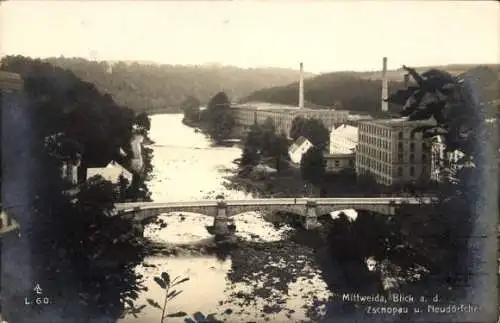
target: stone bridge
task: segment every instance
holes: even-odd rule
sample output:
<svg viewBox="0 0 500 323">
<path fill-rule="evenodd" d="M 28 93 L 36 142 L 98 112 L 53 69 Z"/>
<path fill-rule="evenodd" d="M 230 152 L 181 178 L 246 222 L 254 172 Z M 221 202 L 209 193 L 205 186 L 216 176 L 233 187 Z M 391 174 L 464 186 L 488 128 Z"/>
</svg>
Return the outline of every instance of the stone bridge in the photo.
<svg viewBox="0 0 500 323">
<path fill-rule="evenodd" d="M 227 224 L 230 217 L 239 214 L 253 211 L 267 213 L 284 212 L 297 214 L 303 217 L 304 228 L 310 229 L 318 226 L 318 216 L 335 211 L 348 209 L 365 210 L 394 216 L 397 208 L 408 206 L 418 207 L 427 204 L 434 204 L 432 198 L 411 198 L 385 197 L 383 198 L 282 198 L 239 200 L 226 200 L 222 198 L 215 200 L 180 202 L 144 202 L 115 204 L 115 208 L 118 213 L 131 215 L 141 223 L 165 213 L 178 212 L 203 214 L 214 217 L 214 226 L 217 231 L 223 233 L 227 231 Z"/>
</svg>

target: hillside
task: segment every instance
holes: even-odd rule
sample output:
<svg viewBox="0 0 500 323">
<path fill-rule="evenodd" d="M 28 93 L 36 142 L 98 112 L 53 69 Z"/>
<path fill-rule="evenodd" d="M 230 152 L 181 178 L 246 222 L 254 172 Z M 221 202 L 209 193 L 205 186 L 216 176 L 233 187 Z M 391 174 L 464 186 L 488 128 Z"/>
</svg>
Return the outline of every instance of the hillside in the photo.
<svg viewBox="0 0 500 323">
<path fill-rule="evenodd" d="M 84 81 L 92 83 L 103 93 L 109 93 L 118 104 L 126 106 L 138 112 L 149 111 L 179 112 L 179 106 L 186 96 L 194 94 L 204 105 L 219 91 L 225 91 L 231 100 L 237 100 L 246 96 L 254 91 L 264 87 L 270 87 L 288 84 L 299 79 L 299 72 L 294 70 L 274 68 L 245 69 L 228 66 L 207 65 L 197 66 L 164 65 L 145 62 L 141 63 L 133 62 L 102 62 L 90 61 L 79 58 L 51 58 L 43 60 L 54 65 L 71 71 Z M 307 77 L 314 74 L 306 74 Z"/>
<path fill-rule="evenodd" d="M 491 69 L 496 72 L 500 72 L 500 65 L 496 64 L 481 65 L 465 64 L 451 64 L 451 65 L 419 67 L 415 67 L 415 70 L 420 73 L 430 69 L 437 69 L 444 70 L 454 75 L 458 75 L 470 70 L 478 66 L 485 66 Z M 406 72 L 401 68 L 393 70 L 387 70 L 387 76 L 390 81 L 399 81 L 403 80 L 403 76 Z M 381 71 L 368 71 L 366 72 L 354 72 L 352 73 L 359 76 L 365 79 L 381 80 Z"/>
<path fill-rule="evenodd" d="M 323 74 L 309 78 L 304 81 L 304 94 L 305 100 L 311 103 L 324 106 L 334 106 L 337 102 L 341 104 L 343 108 L 354 112 L 369 113 L 375 116 L 384 116 L 385 114 L 380 112 L 381 99 L 381 72 L 336 72 Z M 254 92 L 245 98 L 241 102 L 260 101 L 293 105 L 298 105 L 298 82 L 294 82 L 288 85 L 262 89 Z M 402 69 L 396 70 L 388 71 L 389 85 L 389 93 L 402 88 L 404 71 Z M 450 66 L 430 67 L 423 67 L 415 69 L 419 72 L 423 72 L 431 68 L 436 68 L 445 70 L 455 75 L 457 75 L 476 67 L 478 67 L 473 65 L 448 65 Z M 498 85 L 498 81 L 489 86 L 487 90 L 487 95 L 490 99 L 499 98 Z M 499 79 L 500 65 L 488 65 L 489 71 Z M 402 107 L 389 105 L 389 110 L 395 113 Z"/>
</svg>

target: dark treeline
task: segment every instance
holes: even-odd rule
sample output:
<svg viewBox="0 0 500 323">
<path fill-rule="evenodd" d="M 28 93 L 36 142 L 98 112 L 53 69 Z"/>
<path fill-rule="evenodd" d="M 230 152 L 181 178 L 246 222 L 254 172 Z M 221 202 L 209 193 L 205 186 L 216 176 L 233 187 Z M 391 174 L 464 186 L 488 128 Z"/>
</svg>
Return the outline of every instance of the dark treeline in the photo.
<svg viewBox="0 0 500 323">
<path fill-rule="evenodd" d="M 385 116 L 381 111 L 381 88 L 380 73 L 374 73 L 366 72 L 362 73 L 350 72 L 336 72 L 324 74 L 305 80 L 304 89 L 305 100 L 316 105 L 327 106 L 333 106 L 340 102 L 343 108 L 353 112 L 368 113 L 377 116 Z M 283 104 L 298 105 L 298 81 L 288 85 L 266 88 L 256 91 L 245 98 L 241 101 L 263 101 Z M 389 92 L 392 93 L 404 88 L 403 79 L 404 71 L 390 73 L 389 84 Z M 498 88 L 498 83 L 496 84 L 490 84 L 486 87 L 487 97 L 494 99 L 499 97 Z M 487 69 L 486 73 L 494 75 L 500 70 L 499 65 L 493 65 L 486 68 L 482 67 L 477 67 L 480 69 Z M 393 114 L 398 114 L 400 108 L 396 104 L 389 103 L 389 111 Z M 461 66 L 458 70 L 462 73 L 474 67 L 475 66 Z M 456 71 L 458 66 L 451 66 L 450 69 Z"/>
<path fill-rule="evenodd" d="M 24 78 L 25 92 L 29 98 L 33 111 L 40 114 L 38 133 L 39 138 L 44 138 L 60 133 L 64 133 L 66 138 L 78 142 L 82 147 L 82 168 L 102 165 L 113 159 L 119 162 L 125 162 L 119 153 L 120 148 L 129 150 L 129 143 L 132 137 L 131 129 L 136 120 L 134 111 L 128 108 L 116 104 L 110 95 L 101 95 L 95 85 L 81 80 L 71 72 L 44 62 L 18 56 L 16 57 L 9 56 L 2 60 L 2 69 L 11 72 L 18 73 Z"/>
<path fill-rule="evenodd" d="M 61 159 L 81 158 L 82 168 L 94 166 L 102 167 L 112 160 L 128 165 L 132 155 L 130 141 L 134 133 L 132 125 L 137 124 L 142 126 L 142 134 L 146 136 L 150 120 L 144 115 L 137 117 L 133 110 L 115 103 L 110 95 L 100 93 L 96 86 L 80 79 L 70 71 L 52 65 L 46 62 L 18 56 L 2 59 L 2 69 L 20 74 L 24 81 L 24 96 L 26 104 L 19 107 L 19 115 L 25 115 L 23 122 L 30 122 L 29 153 L 31 157 L 29 161 L 23 159 L 24 154 L 14 158 L 7 158 L 9 164 L 2 165 L 4 173 L 13 176 L 29 176 L 30 188 L 22 194 L 30 214 L 20 220 L 20 238 L 11 237 L 3 246 L 5 250 L 15 249 L 17 245 L 30 246 L 20 251 L 29 254 L 30 264 L 25 264 L 20 257 L 9 258 L 9 267 L 4 267 L 2 288 L 4 308 L 2 315 L 10 322 L 21 322 L 34 320 L 60 322 L 88 322 L 97 319 L 101 322 L 115 322 L 118 317 L 128 310 L 141 288 L 140 276 L 134 272 L 134 267 L 142 261 L 145 251 L 143 242 L 132 221 L 124 217 L 113 215 L 113 204 L 123 198 L 123 194 L 110 182 L 97 178 L 85 182 L 86 172 L 81 172 L 81 181 L 75 193 L 69 193 L 61 176 Z M 31 296 L 18 287 L 19 283 L 8 279 L 13 272 L 27 270 L 33 281 L 39 283 L 51 299 L 51 304 L 38 306 L 25 306 L 22 298 Z M 151 150 L 144 150 L 144 169 L 135 175 L 136 181 L 126 194 L 128 198 L 143 198 L 149 196 L 144 182 L 151 168 Z M 17 127 L 16 123 L 21 121 L 13 119 L 10 126 Z M 14 137 L 7 145 L 17 145 Z M 126 156 L 120 155 L 120 148 L 126 152 Z M 10 213 L 16 218 L 16 212 L 14 208 Z M 22 166 L 14 165 L 14 160 Z"/>
<path fill-rule="evenodd" d="M 236 125 L 234 117 L 231 111 L 231 104 L 226 92 L 218 92 L 210 99 L 205 110 L 200 110 L 200 101 L 195 96 L 189 96 L 182 102 L 181 107 L 184 114 L 183 123 L 189 126 L 198 127 L 213 140 L 215 144 L 220 144 L 225 140 L 230 138 Z"/>
<path fill-rule="evenodd" d="M 299 75 L 298 71 L 277 68 L 247 69 L 225 66 L 190 66 L 147 64 L 132 62 L 116 62 L 110 68 L 108 63 L 91 61 L 80 58 L 50 58 L 46 60 L 55 66 L 70 70 L 83 80 L 95 84 L 99 91 L 110 94 L 118 104 L 125 105 L 135 111 L 160 110 L 178 113 L 181 104 L 187 96 L 194 95 L 205 105 L 214 94 L 222 89 L 232 98 L 241 98 L 260 88 L 272 86 L 285 85 L 298 79 Z"/>
</svg>

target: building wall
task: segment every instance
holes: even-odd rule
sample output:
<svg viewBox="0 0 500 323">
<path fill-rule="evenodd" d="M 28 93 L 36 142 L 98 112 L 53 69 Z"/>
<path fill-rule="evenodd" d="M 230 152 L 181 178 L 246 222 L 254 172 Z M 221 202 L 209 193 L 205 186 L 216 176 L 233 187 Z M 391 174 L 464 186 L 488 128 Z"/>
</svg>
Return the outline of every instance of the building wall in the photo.
<svg viewBox="0 0 500 323">
<path fill-rule="evenodd" d="M 358 148 L 356 154 L 356 171 L 358 176 L 369 174 L 373 176 L 379 184 L 388 185 L 400 184 L 405 182 L 426 180 L 430 180 L 431 164 L 431 151 L 429 146 L 420 133 L 411 134 L 411 132 L 419 123 L 405 121 L 373 120 L 359 123 L 359 133 Z"/>
<path fill-rule="evenodd" d="M 325 168 L 326 172 L 333 173 L 339 172 L 344 170 L 353 169 L 355 168 L 355 155 L 353 154 L 348 154 L 341 156 L 342 155 L 335 156 L 337 155 L 326 155 L 325 158 L 326 162 L 326 166 Z"/>
<path fill-rule="evenodd" d="M 277 133 L 283 133 L 289 136 L 293 120 L 299 116 L 306 118 L 315 118 L 321 121 L 327 129 L 331 129 L 335 125 L 343 123 L 347 121 L 349 117 L 349 111 L 345 110 L 325 110 L 299 109 L 295 107 L 290 107 L 277 105 L 273 108 L 272 105 L 263 103 L 261 106 L 257 103 L 252 105 L 241 105 L 233 106 L 232 109 L 237 128 L 241 135 L 248 131 L 252 124 L 263 124 L 269 118 L 272 120 L 276 128 Z"/>
<path fill-rule="evenodd" d="M 292 161 L 293 162 L 296 164 L 300 164 L 301 162 L 302 157 L 312 146 L 312 145 L 308 140 L 298 147 L 298 149 L 293 152 L 292 152 L 289 154 Z"/>
</svg>

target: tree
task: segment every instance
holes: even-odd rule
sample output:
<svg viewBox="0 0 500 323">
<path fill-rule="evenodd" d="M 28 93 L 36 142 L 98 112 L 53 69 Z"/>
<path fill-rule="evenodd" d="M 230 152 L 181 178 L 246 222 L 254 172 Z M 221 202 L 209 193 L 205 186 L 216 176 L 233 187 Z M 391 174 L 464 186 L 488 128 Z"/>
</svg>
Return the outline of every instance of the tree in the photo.
<svg viewBox="0 0 500 323">
<path fill-rule="evenodd" d="M 151 122 L 149 117 L 147 113 L 143 112 L 144 113 L 140 113 L 136 118 L 136 121 L 137 125 L 149 131 L 151 127 Z"/>
<path fill-rule="evenodd" d="M 218 143 L 225 139 L 229 137 L 235 124 L 235 120 L 231 111 L 230 104 L 229 100 L 227 96 L 224 92 L 219 92 L 211 99 L 207 107 L 205 115 L 208 128 L 208 132 L 211 137 Z"/>
<path fill-rule="evenodd" d="M 314 146 L 318 146 L 322 148 L 327 148 L 330 138 L 330 132 L 323 124 L 320 120 L 312 118 L 308 119 L 299 116 L 295 118 L 292 122 L 292 126 L 290 132 L 291 138 L 295 140 L 301 136 L 303 136 L 309 140 Z"/>
<path fill-rule="evenodd" d="M 294 141 L 298 139 L 301 135 L 307 121 L 307 119 L 301 116 L 299 116 L 293 119 L 290 131 L 290 136 Z"/>
<path fill-rule="evenodd" d="M 267 118 L 264 123 L 260 126 L 261 128 L 261 150 L 263 157 L 272 157 L 276 155 L 273 153 L 276 135 L 276 128 L 272 119 L 271 118 Z"/>
<path fill-rule="evenodd" d="M 288 149 L 288 141 L 287 137 L 284 133 L 280 133 L 282 134 L 276 135 L 272 138 L 270 143 L 271 149 L 270 154 L 275 160 L 276 169 L 279 173 L 282 169 L 282 165 L 288 165 L 285 162 L 290 160 Z"/>
<path fill-rule="evenodd" d="M 244 167 L 249 166 L 254 166 L 258 164 L 260 160 L 260 156 L 257 151 L 253 149 L 248 147 L 244 147 L 240 163 L 240 166 Z"/>
<path fill-rule="evenodd" d="M 26 119 L 30 119 L 30 150 L 35 158 L 25 166 L 33 183 L 26 197 L 32 211 L 30 221 L 20 224 L 26 228 L 20 237 L 30 244 L 29 252 L 34 281 L 43 282 L 44 288 L 58 297 L 56 302 L 47 306 L 43 312 L 54 322 L 61 322 L 57 315 L 67 316 L 61 321 L 70 322 L 88 322 L 97 319 L 107 322 L 114 322 L 141 292 L 140 275 L 135 272 L 135 266 L 142 262 L 145 252 L 140 235 L 136 232 L 134 222 L 128 217 L 114 216 L 113 205 L 119 197 L 115 186 L 109 182 L 96 179 L 82 185 L 77 196 L 67 196 L 60 176 L 61 158 L 83 153 L 83 167 L 106 164 L 109 160 L 119 158 L 120 147 L 126 147 L 132 137 L 132 125 L 136 122 L 135 111 L 117 105 L 109 95 L 103 95 L 91 84 L 81 81 L 72 73 L 43 62 L 20 57 L 9 57 L 2 60 L 3 67 L 10 71 L 20 73 L 24 80 L 29 113 L 25 113 Z M 43 321 L 49 320 L 40 313 L 31 313 Z M 22 314 L 18 321 L 31 320 Z M 26 307 L 21 311 L 32 311 Z"/>
<path fill-rule="evenodd" d="M 196 122 L 200 121 L 200 108 L 201 104 L 199 100 L 195 97 L 191 95 L 190 94 L 181 104 L 181 108 L 184 113 L 184 117 L 185 121 L 189 121 Z"/>
<path fill-rule="evenodd" d="M 319 184 L 321 181 L 325 173 L 326 161 L 323 154 L 323 150 L 318 147 L 311 147 L 302 157 L 300 166 L 302 178 L 309 181 L 314 184 Z"/>
<path fill-rule="evenodd" d="M 23 77 L 25 93 L 34 109 L 37 109 L 41 116 L 38 121 L 40 139 L 59 133 L 63 133 L 67 139 L 76 142 L 83 147 L 82 168 L 104 165 L 112 159 L 117 160 L 121 158 L 119 152 L 121 148 L 127 146 L 130 141 L 132 134 L 130 130 L 136 120 L 135 111 L 116 104 L 110 95 L 100 93 L 95 85 L 83 81 L 70 71 L 54 66 L 46 62 L 18 56 L 6 56 L 1 61 L 3 69 L 10 72 L 18 73 Z"/>
<path fill-rule="evenodd" d="M 260 155 L 260 151 L 262 150 L 263 135 L 263 132 L 262 127 L 257 124 L 253 124 L 250 128 L 250 130 L 245 138 L 244 142 L 244 146 L 250 150 L 257 151 Z"/>
<path fill-rule="evenodd" d="M 447 195 L 441 197 L 441 203 L 438 210 L 441 215 L 440 222 L 433 223 L 434 235 L 428 235 L 425 244 L 417 250 L 428 259 L 430 265 L 436 272 L 446 276 L 448 280 L 464 282 L 470 269 L 466 258 L 469 238 L 472 233 L 474 220 L 484 215 L 478 213 L 482 208 L 488 189 L 484 188 L 485 183 L 482 179 L 488 177 L 488 160 L 491 156 L 491 152 L 497 150 L 497 144 L 493 142 L 496 138 L 491 134 L 491 128 L 484 120 L 491 114 L 480 90 L 485 86 L 482 82 L 492 78 L 484 77 L 484 69 L 472 70 L 457 77 L 443 71 L 432 69 L 420 74 L 411 68 L 404 66 L 405 70 L 412 76 L 417 85 L 398 91 L 389 97 L 387 101 L 404 106 L 400 114 L 412 120 L 434 120 L 435 124 L 418 127 L 414 132 L 422 132 L 426 139 L 439 135 L 443 137 L 447 151 L 459 150 L 465 154 L 466 165 L 457 174 L 459 184 L 445 183 Z M 447 252 L 437 254 L 433 251 L 436 246 Z M 443 240 L 443 236 L 449 238 Z"/>
</svg>

